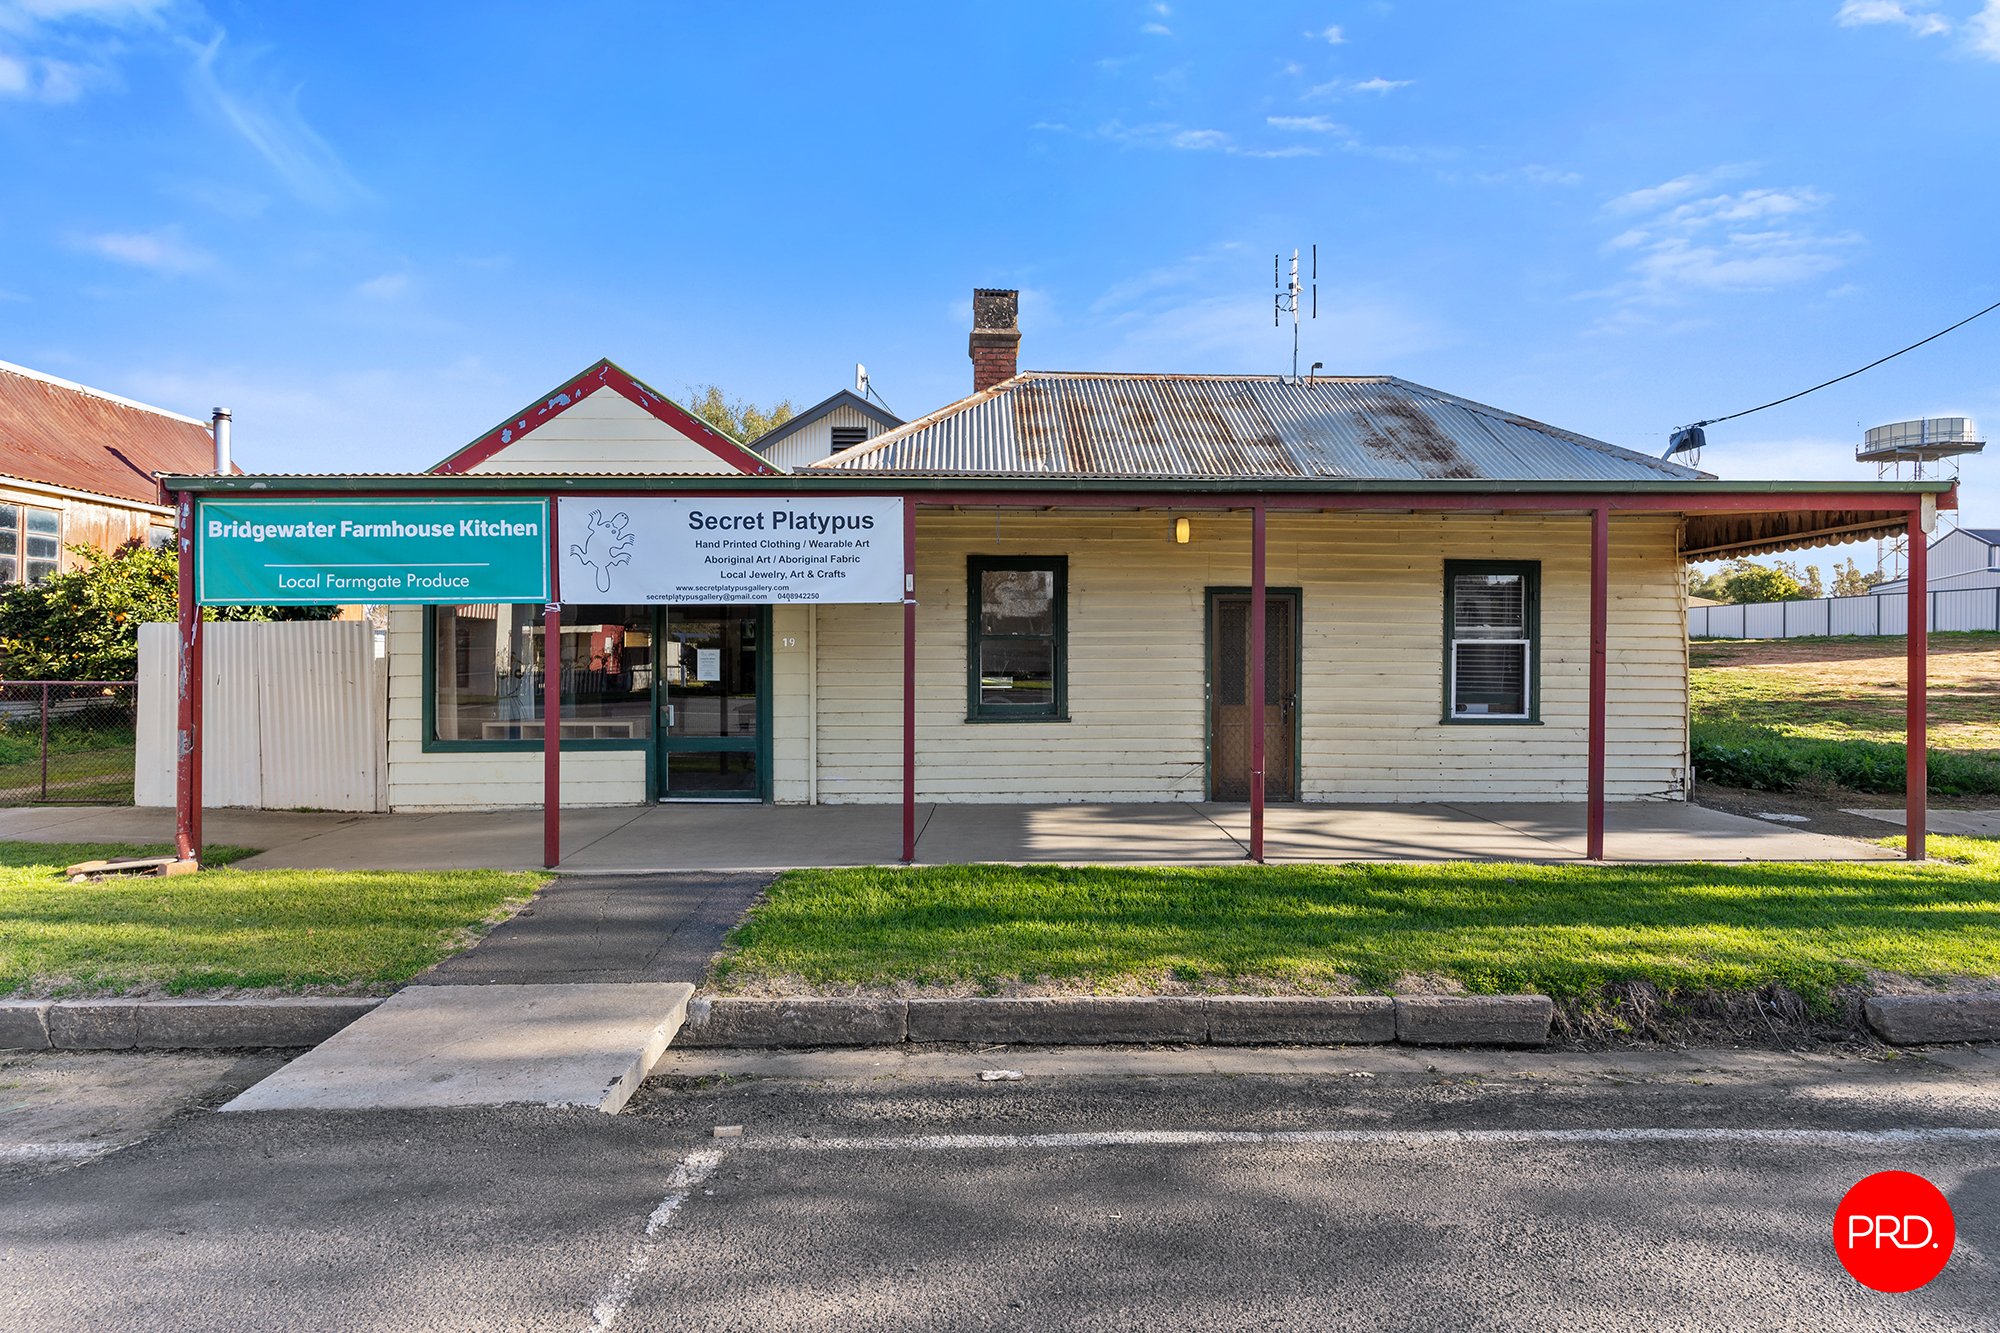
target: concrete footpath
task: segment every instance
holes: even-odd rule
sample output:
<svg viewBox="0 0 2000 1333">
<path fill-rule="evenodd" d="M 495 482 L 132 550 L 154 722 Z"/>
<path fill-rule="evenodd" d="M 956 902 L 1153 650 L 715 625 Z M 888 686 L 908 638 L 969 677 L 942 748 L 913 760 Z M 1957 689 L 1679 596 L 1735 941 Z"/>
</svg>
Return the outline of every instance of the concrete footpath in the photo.
<svg viewBox="0 0 2000 1333">
<path fill-rule="evenodd" d="M 565 811 L 561 871 L 611 874 L 893 864 L 900 855 L 901 809 L 897 806 L 666 805 Z M 1239 804 L 920 805 L 919 864 L 1006 863 L 1240 865 L 1248 858 L 1248 808 Z M 1584 808 L 1581 804 L 1434 803 L 1398 805 L 1277 805 L 1267 811 L 1266 854 L 1272 863 L 1477 860 L 1566 863 L 1584 860 Z M 542 867 L 540 811 L 392 815 L 214 810 L 204 816 L 207 842 L 264 849 L 241 867 L 410 870 Z M 1607 859 L 1622 862 L 1887 860 L 1901 855 L 1890 849 L 1676 802 L 1623 802 L 1607 808 Z M 39 807 L 0 810 L 0 840 L 170 843 L 175 819 L 167 809 Z"/>
</svg>

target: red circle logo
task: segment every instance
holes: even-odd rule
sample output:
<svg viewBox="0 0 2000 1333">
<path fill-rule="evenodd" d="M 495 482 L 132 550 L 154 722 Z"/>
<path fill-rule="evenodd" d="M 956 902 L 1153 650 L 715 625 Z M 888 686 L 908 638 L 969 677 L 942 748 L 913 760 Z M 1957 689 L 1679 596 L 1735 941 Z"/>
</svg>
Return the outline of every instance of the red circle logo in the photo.
<svg viewBox="0 0 2000 1333">
<path fill-rule="evenodd" d="M 1883 1171 L 1863 1179 L 1848 1191 L 1837 1208 L 1834 1224 L 1835 1252 L 1853 1279 L 1874 1290 L 1891 1293 L 1911 1291 L 1926 1285 L 1943 1269 L 1955 1244 L 1955 1220 L 1946 1198 L 1929 1180 L 1905 1171 Z"/>
</svg>

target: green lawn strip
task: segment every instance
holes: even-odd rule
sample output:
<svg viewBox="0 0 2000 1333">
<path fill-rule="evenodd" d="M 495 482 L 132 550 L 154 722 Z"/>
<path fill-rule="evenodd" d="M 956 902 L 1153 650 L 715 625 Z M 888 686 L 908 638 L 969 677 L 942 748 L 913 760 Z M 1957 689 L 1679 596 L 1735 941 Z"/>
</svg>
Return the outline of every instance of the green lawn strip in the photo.
<svg viewBox="0 0 2000 1333">
<path fill-rule="evenodd" d="M 716 974 L 723 988 L 760 978 L 794 977 L 825 986 L 883 986 L 900 982 L 975 984 L 1044 977 L 1085 989 L 1111 991 L 1176 975 L 1226 990 L 1230 978 L 1268 978 L 1310 991 L 1340 989 L 1344 977 L 1380 990 L 1407 974 L 1446 975 L 1478 993 L 1533 992 L 1580 997 L 1614 981 L 1646 980 L 1666 990 L 1739 989 L 1779 981 L 1816 1003 L 1872 968 L 1922 977 L 2000 974 L 2000 850 L 1992 840 L 1936 838 L 1933 853 L 1963 858 L 1951 864 L 1786 864 L 1599 867 L 1478 864 L 1142 869 L 983 866 L 795 871 L 782 876 L 731 939 Z"/>
<path fill-rule="evenodd" d="M 169 854 L 166 846 L 0 842 L 0 995 L 114 993 L 155 986 L 174 994 L 228 987 L 387 987 L 409 978 L 467 943 L 508 905 L 532 894 L 546 877 L 491 871 L 417 873 L 215 869 L 168 879 L 146 877 L 73 885 L 61 876 L 63 866 L 91 858 Z M 251 855 L 251 848 L 208 847 L 203 855 L 210 865 Z"/>
</svg>

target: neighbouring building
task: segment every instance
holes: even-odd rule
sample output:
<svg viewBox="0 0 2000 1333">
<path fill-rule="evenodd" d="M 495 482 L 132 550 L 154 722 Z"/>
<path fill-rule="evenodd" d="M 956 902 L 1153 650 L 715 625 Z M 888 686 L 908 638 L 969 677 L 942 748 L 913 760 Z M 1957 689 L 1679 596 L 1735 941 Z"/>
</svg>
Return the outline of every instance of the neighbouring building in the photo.
<svg viewBox="0 0 2000 1333">
<path fill-rule="evenodd" d="M 158 547 L 173 543 L 173 510 L 162 503 L 157 474 L 206 472 L 213 468 L 214 444 L 209 423 L 0 361 L 0 584 L 30 583 L 73 566 L 72 544 L 112 551 L 136 541 Z"/>
<path fill-rule="evenodd" d="M 850 390 L 841 390 L 751 442 L 749 447 L 781 471 L 790 472 L 815 464 L 844 451 L 864 444 L 886 431 L 902 425 L 902 420 Z"/>
</svg>

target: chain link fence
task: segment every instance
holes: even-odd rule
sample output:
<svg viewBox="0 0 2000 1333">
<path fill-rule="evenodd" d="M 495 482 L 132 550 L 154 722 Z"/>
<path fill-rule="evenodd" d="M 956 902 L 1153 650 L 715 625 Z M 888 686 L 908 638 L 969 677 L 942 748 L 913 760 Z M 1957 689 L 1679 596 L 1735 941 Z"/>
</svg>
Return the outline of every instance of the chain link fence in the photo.
<svg viewBox="0 0 2000 1333">
<path fill-rule="evenodd" d="M 40 804 L 132 804 L 133 786 L 137 697 L 135 681 L 12 681 L 0 683 L 0 806 Z"/>
</svg>

